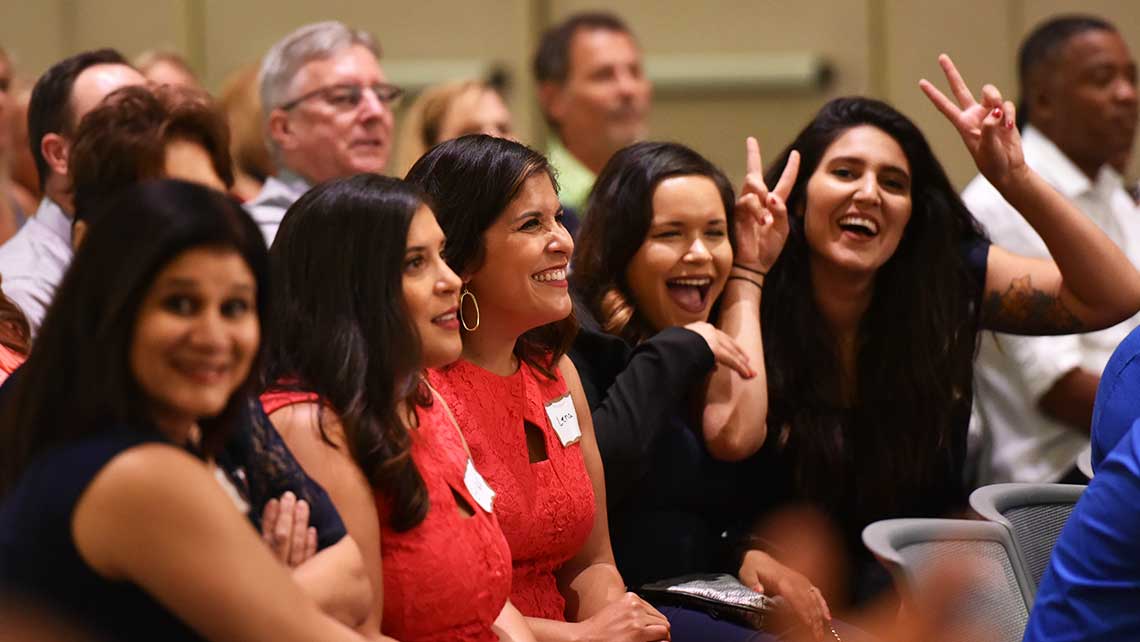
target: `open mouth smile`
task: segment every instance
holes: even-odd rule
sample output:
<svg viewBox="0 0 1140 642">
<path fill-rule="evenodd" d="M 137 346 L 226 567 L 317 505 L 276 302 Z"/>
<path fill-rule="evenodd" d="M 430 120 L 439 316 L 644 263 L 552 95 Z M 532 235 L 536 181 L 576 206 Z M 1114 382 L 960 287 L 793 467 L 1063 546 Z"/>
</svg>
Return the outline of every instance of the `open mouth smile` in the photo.
<svg viewBox="0 0 1140 642">
<path fill-rule="evenodd" d="M 666 279 L 666 287 L 669 295 L 676 305 L 687 312 L 697 314 L 701 313 L 708 305 L 708 295 L 713 281 L 712 277 L 706 276 L 697 277 L 682 277 Z"/>
<path fill-rule="evenodd" d="M 869 239 L 877 236 L 879 232 L 879 224 L 872 218 L 860 215 L 845 215 L 838 220 L 839 227 L 844 231 L 852 234 L 861 238 Z"/>
</svg>

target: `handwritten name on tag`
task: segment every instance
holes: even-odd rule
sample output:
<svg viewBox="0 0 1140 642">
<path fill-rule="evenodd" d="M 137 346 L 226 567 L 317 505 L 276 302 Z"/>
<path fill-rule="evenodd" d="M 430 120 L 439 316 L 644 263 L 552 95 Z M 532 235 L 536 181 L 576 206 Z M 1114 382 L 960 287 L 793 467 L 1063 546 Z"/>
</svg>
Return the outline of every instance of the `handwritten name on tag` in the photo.
<svg viewBox="0 0 1140 642">
<path fill-rule="evenodd" d="M 464 482 L 467 489 L 477 504 L 487 513 L 491 513 L 493 508 L 493 501 L 496 493 L 491 489 L 482 476 L 476 469 L 470 457 L 467 462 L 464 478 Z"/>
<path fill-rule="evenodd" d="M 578 422 L 572 397 L 567 394 L 562 397 L 547 403 L 545 409 L 549 419 L 563 447 L 571 445 L 579 441 L 581 437 L 581 430 Z"/>
</svg>

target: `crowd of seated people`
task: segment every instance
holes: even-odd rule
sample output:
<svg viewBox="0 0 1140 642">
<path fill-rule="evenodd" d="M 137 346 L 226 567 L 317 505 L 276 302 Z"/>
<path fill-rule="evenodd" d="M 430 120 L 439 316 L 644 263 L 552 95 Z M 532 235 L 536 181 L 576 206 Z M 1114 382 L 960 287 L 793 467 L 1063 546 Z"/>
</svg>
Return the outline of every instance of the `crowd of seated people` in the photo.
<svg viewBox="0 0 1140 642">
<path fill-rule="evenodd" d="M 889 574 L 860 542 L 863 528 L 880 519 L 964 515 L 975 479 L 1088 482 L 1068 471 L 1091 430 L 1095 477 L 1062 536 L 1029 625 L 1030 639 L 1121 639 L 1140 627 L 1126 600 L 1140 583 L 1130 501 L 1140 493 L 1138 376 L 1140 285 L 1128 215 L 1140 214 L 1122 179 L 1137 119 L 1136 66 L 1113 25 L 1089 16 L 1047 20 L 1023 46 L 1018 105 L 990 85 L 972 89 L 947 56 L 938 58 L 949 92 L 923 79 L 917 86 L 960 136 L 980 175 L 960 198 L 922 131 L 894 106 L 860 95 L 828 100 L 767 168 L 756 138 L 745 139 L 742 185 L 686 144 L 645 140 L 652 92 L 633 31 L 610 13 L 576 14 L 543 34 L 534 58 L 537 99 L 558 140 L 547 156 L 514 138 L 508 106 L 492 84 L 464 79 L 425 90 L 396 124 L 401 88 L 388 82 L 375 36 L 333 20 L 299 27 L 230 79 L 216 101 L 177 54 L 151 51 L 132 64 L 112 48 L 83 52 L 54 64 L 31 88 L 26 129 L 42 200 L 34 213 L 0 168 L 0 286 L 0 599 L 31 605 L 50 622 L 112 640 L 692 641 L 903 640 L 937 637 L 937 611 L 899 610 Z M 699 578 L 728 578 L 745 594 L 779 598 L 764 627 L 648 588 Z M 1049 429 L 1010 431 L 1008 398 L 1015 392 Z M 1002 384 L 1019 363 L 1056 374 L 1045 384 Z M 8 61 L 0 50 L 0 121 L 9 118 Z M 0 163 L 13 166 L 7 124 L 0 122 Z M 399 177 L 384 176 L 399 123 Z M 1101 79 L 1086 87 L 1088 59 Z"/>
</svg>

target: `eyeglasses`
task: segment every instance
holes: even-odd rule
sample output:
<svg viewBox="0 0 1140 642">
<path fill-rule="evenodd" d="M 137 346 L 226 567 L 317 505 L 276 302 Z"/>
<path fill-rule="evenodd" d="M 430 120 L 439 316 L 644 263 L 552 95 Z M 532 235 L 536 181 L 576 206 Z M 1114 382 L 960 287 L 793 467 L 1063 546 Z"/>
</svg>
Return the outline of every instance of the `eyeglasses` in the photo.
<svg viewBox="0 0 1140 642">
<path fill-rule="evenodd" d="M 350 111 L 357 108 L 363 100 L 365 90 L 370 90 L 379 102 L 390 107 L 403 96 L 404 90 L 394 85 L 379 82 L 366 87 L 360 84 L 339 84 L 322 87 L 306 93 L 281 105 L 280 109 L 288 111 L 305 101 L 319 96 L 326 103 L 340 111 Z"/>
</svg>

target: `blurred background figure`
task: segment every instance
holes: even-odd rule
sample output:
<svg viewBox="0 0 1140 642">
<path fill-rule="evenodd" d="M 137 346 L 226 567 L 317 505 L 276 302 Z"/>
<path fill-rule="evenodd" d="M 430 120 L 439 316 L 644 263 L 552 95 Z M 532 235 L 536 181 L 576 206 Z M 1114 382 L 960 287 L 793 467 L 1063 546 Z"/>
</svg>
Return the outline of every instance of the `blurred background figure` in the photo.
<svg viewBox="0 0 1140 642">
<path fill-rule="evenodd" d="M 15 123 L 20 111 L 16 108 L 14 72 L 10 59 L 4 49 L 0 46 L 0 244 L 10 238 L 23 225 L 28 213 L 34 209 L 34 202 L 29 202 L 28 196 L 12 178 L 12 166 L 17 153 Z"/>
<path fill-rule="evenodd" d="M 364 172 L 382 173 L 387 166 L 392 144 L 395 103 L 404 92 L 389 82 L 379 63 L 380 47 L 373 35 L 335 20 L 305 25 L 279 40 L 266 55 L 260 71 L 260 93 L 267 136 L 265 141 L 280 172 L 266 181 L 262 191 L 247 207 L 270 245 L 287 208 L 316 183 Z"/>
<path fill-rule="evenodd" d="M 153 88 L 138 86 L 124 87 L 107 96 L 103 103 L 84 117 L 77 130 L 69 159 L 69 174 L 72 180 L 75 208 L 72 245 L 78 247 L 89 227 L 106 202 L 131 185 L 151 178 L 175 178 L 197 183 L 219 191 L 226 191 L 233 181 L 227 128 L 224 117 L 204 91 L 179 86 L 164 85 Z"/>
<path fill-rule="evenodd" d="M 29 148 L 33 155 L 43 196 L 35 213 L 18 233 L 0 247 L 0 269 L 4 294 L 20 307 L 35 334 L 58 285 L 72 258 L 71 229 L 73 207 L 68 161 L 74 133 L 83 116 L 98 105 L 106 95 L 122 86 L 145 83 L 145 79 L 114 49 L 102 49 L 82 52 L 57 62 L 38 79 L 33 89 L 28 108 Z"/>
<path fill-rule="evenodd" d="M 614 152 L 647 136 L 652 87 L 643 70 L 641 49 L 627 25 L 613 13 L 591 12 L 572 15 L 543 34 L 533 61 L 533 69 L 541 111 L 554 135 L 546 153 L 558 174 L 560 189 L 559 197 L 564 206 L 580 212 L 598 174 Z"/>
<path fill-rule="evenodd" d="M 4 382 L 11 373 L 22 364 L 26 357 L 30 348 L 30 329 L 26 319 L 14 303 L 0 292 L 0 383 Z"/>
<path fill-rule="evenodd" d="M 498 90 L 485 82 L 466 80 L 451 82 L 429 88 L 422 92 L 403 115 L 403 122 L 398 144 L 397 174 L 403 176 L 426 151 L 438 143 L 469 134 L 483 134 L 515 140 L 511 114 Z"/>
<path fill-rule="evenodd" d="M 9 93 L 10 118 L 8 122 L 10 143 L 7 165 L 10 176 L 9 193 L 26 214 L 35 211 L 42 197 L 35 160 L 29 145 L 28 122 L 28 111 L 33 82 L 17 73 L 13 78 Z"/>
<path fill-rule="evenodd" d="M 265 141 L 258 84 L 259 65 L 255 63 L 244 66 L 229 76 L 223 83 L 217 99 L 220 107 L 225 114 L 230 131 L 230 151 L 233 161 L 234 184 L 230 192 L 244 202 L 254 199 L 261 190 L 266 179 L 275 174 L 275 167 Z"/>
<path fill-rule="evenodd" d="M 169 51 L 155 49 L 144 52 L 135 58 L 134 65 L 145 78 L 150 82 L 156 85 L 164 85 L 183 86 L 192 88 L 201 89 L 201 83 L 187 61 L 179 54 Z"/>
<path fill-rule="evenodd" d="M 1140 221 L 1135 202 L 1125 188 L 1120 170 L 1127 166 L 1137 126 L 1137 65 L 1122 36 L 1113 25 L 1097 17 L 1069 15 L 1051 19 L 1037 26 L 1025 39 L 1019 52 L 1020 102 L 1018 122 L 1022 129 L 1025 162 L 1118 245 L 1134 265 L 1140 265 Z M 1113 350 L 1140 321 L 1136 316 L 1103 331 L 1064 336 L 1028 337 L 986 332 L 981 339 L 976 369 L 976 406 L 983 432 L 978 483 L 1053 482 L 1085 484 L 1089 479 L 1075 466 L 1078 455 L 1088 447 L 1093 405 L 1100 376 Z M 1025 256 L 1048 259 L 1050 255 L 1044 241 L 983 176 L 977 176 L 962 193 L 963 202 L 986 228 L 993 242 Z"/>
</svg>

